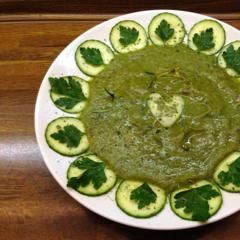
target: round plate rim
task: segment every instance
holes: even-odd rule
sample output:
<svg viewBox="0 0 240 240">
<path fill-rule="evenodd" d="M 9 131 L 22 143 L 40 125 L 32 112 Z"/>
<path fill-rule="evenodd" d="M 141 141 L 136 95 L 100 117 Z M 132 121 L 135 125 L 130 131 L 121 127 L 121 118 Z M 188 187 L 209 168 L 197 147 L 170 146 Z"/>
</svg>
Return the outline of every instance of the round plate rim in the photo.
<svg viewBox="0 0 240 240">
<path fill-rule="evenodd" d="M 144 14 L 148 13 L 151 14 L 155 13 L 152 17 L 159 13 L 164 12 L 170 12 L 176 14 L 192 14 L 204 18 L 212 19 L 220 22 L 223 26 L 227 26 L 232 31 L 239 33 L 239 30 L 228 24 L 222 21 L 212 17 L 206 15 L 193 12 L 189 11 L 185 11 L 168 9 L 152 9 L 154 10 L 149 10 L 133 12 L 115 17 L 96 25 L 77 37 L 66 46 L 58 55 L 53 61 L 47 71 L 41 83 L 37 96 L 34 113 L 34 122 L 35 134 L 38 145 L 42 156 L 46 166 L 53 177 L 56 181 L 64 190 L 66 192 L 79 203 L 83 206 L 95 213 L 105 218 L 124 225 L 142 229 L 157 230 L 177 230 L 194 228 L 210 224 L 216 222 L 229 216 L 239 211 L 240 209 L 240 205 L 237 210 L 231 211 L 219 218 L 202 223 L 189 221 L 189 225 L 183 226 L 171 226 L 162 228 L 161 226 L 157 227 L 153 227 L 147 224 L 144 226 L 139 226 L 136 218 L 136 223 L 127 223 L 121 220 L 108 215 L 103 212 L 97 210 L 90 206 L 80 199 L 70 191 L 58 180 L 57 173 L 51 169 L 49 161 L 45 155 L 43 151 L 42 143 L 40 140 L 40 133 L 38 121 L 39 116 L 40 112 L 40 95 L 43 90 L 44 86 L 44 82 L 49 73 L 53 67 L 54 63 L 58 60 L 63 52 L 71 45 L 81 37 L 83 37 L 91 32 L 95 31 L 97 28 L 110 23 L 114 21 L 122 20 L 123 17 L 131 17 L 134 15 Z"/>
</svg>

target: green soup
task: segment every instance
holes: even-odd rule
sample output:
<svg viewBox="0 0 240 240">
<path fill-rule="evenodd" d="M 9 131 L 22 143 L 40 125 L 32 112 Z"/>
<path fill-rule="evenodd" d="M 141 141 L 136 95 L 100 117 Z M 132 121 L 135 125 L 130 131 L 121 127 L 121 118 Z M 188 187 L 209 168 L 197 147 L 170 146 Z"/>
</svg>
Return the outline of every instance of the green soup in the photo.
<svg viewBox="0 0 240 240">
<path fill-rule="evenodd" d="M 226 155 L 235 150 L 239 149 L 240 97 L 240 85 L 236 80 L 226 74 L 224 70 L 217 66 L 216 57 L 202 54 L 192 51 L 183 44 L 176 47 L 163 47 L 149 46 L 140 51 L 124 54 L 118 54 L 110 64 L 96 77 L 90 83 L 91 94 L 89 104 L 82 114 L 81 117 L 85 125 L 90 143 L 90 150 L 95 153 L 112 167 L 120 178 L 141 179 L 152 182 L 170 191 L 177 187 L 195 180 L 211 177 L 216 166 Z M 168 98 L 177 95 L 184 99 L 184 105 L 181 115 L 173 125 L 167 128 L 162 126 L 150 110 L 147 103 L 151 93 L 157 93 Z"/>
</svg>

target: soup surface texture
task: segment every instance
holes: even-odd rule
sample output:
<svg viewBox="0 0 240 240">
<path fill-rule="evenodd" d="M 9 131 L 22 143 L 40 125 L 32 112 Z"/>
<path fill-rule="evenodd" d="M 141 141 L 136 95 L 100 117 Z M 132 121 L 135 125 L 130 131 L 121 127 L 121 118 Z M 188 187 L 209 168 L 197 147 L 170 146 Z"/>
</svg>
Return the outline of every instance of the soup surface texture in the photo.
<svg viewBox="0 0 240 240">
<path fill-rule="evenodd" d="M 141 179 L 152 182 L 170 191 L 182 185 L 200 179 L 211 177 L 216 166 L 225 156 L 234 150 L 239 149 L 240 95 L 240 85 L 236 80 L 226 74 L 224 70 L 218 67 L 215 56 L 208 56 L 191 50 L 186 46 L 182 44 L 175 47 L 163 47 L 149 46 L 139 51 L 125 54 L 117 54 L 112 62 L 97 76 L 90 83 L 91 94 L 89 103 L 81 116 L 85 125 L 90 144 L 90 150 L 108 163 L 116 172 L 119 177 L 130 179 Z M 172 126 L 167 127 L 162 125 L 160 119 L 153 115 L 148 103 L 151 95 L 156 93 L 161 97 L 158 108 L 168 109 L 166 104 L 172 101 L 173 96 L 180 96 L 184 101 L 183 109 L 179 117 Z M 169 108 L 169 115 L 173 109 Z"/>
</svg>

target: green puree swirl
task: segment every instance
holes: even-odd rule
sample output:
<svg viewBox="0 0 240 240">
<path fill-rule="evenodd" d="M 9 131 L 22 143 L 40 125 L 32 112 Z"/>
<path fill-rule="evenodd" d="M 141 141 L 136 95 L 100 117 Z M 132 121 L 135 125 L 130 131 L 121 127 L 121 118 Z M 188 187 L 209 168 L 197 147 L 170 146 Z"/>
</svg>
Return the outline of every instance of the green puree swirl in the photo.
<svg viewBox="0 0 240 240">
<path fill-rule="evenodd" d="M 119 177 L 142 179 L 153 182 L 170 191 L 177 187 L 195 180 L 211 177 L 216 166 L 227 154 L 239 148 L 240 98 L 240 83 L 226 74 L 224 70 L 219 68 L 215 56 L 208 56 L 191 50 L 182 44 L 176 47 L 163 47 L 149 46 L 136 52 L 116 55 L 113 61 L 97 76 L 90 83 L 91 94 L 89 103 L 81 117 L 86 127 L 86 131 L 90 142 L 90 150 L 108 163 L 116 172 Z M 150 111 L 147 102 L 151 93 L 159 93 L 165 100 L 175 95 L 181 96 L 184 100 L 184 107 L 180 117 L 170 128 L 163 127 Z"/>
</svg>

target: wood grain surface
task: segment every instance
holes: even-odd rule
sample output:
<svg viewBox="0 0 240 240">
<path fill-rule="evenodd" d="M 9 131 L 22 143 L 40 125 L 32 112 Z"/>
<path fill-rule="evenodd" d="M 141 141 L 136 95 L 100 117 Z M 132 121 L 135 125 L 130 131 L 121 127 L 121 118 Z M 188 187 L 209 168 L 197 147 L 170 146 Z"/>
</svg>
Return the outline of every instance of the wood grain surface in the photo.
<svg viewBox="0 0 240 240">
<path fill-rule="evenodd" d="M 180 231 L 150 231 L 131 228 L 107 220 L 89 211 L 76 202 L 61 189 L 49 173 L 40 154 L 35 138 L 33 121 L 34 115 L 34 106 L 39 86 L 46 71 L 51 63 L 64 47 L 76 37 L 109 16 L 102 17 L 92 16 L 93 21 L 88 15 L 75 16 L 55 15 L 55 19 L 52 15 L 33 15 L 32 18 L 28 15 L 7 16 L 0 18 L 0 240 L 62 240 L 74 239 L 99 240 L 151 239 L 166 240 L 172 239 L 231 240 L 240 239 L 240 214 L 238 213 L 220 222 L 196 229 Z M 218 17 L 240 29 L 240 19 L 237 14 L 232 17 L 218 14 Z M 5 1 L 5 8 L 15 1 Z M 219 1 L 223 4 L 228 1 Z"/>
<path fill-rule="evenodd" d="M 100 0 L 50 0 L 0 0 L 0 13 L 59 13 L 92 13 L 90 14 L 99 13 L 121 13 L 132 12 L 141 10 L 156 9 L 175 9 L 193 11 L 197 12 L 201 12 L 224 13 L 229 12 L 231 13 L 240 11 L 240 7 L 239 0 L 170 0 Z"/>
</svg>

